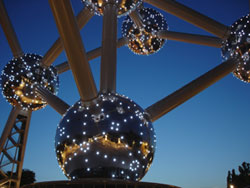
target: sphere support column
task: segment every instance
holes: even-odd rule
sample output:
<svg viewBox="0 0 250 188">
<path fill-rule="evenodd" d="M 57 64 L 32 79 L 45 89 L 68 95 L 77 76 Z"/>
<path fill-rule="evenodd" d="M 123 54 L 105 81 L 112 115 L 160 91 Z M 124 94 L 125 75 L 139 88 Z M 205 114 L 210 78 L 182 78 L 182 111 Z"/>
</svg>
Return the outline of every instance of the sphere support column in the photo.
<svg viewBox="0 0 250 188">
<path fill-rule="evenodd" d="M 0 160 L 0 173 L 3 178 L 0 182 L 0 186 L 7 185 L 9 187 L 13 187 L 13 183 L 15 188 L 20 188 L 20 183 L 22 172 L 23 163 L 28 134 L 31 116 L 31 111 L 22 111 L 19 107 L 15 107 L 11 112 L 8 120 L 6 124 L 5 129 L 1 137 Z"/>
<path fill-rule="evenodd" d="M 103 26 L 102 44 L 101 59 L 101 75 L 100 88 L 101 92 L 116 92 L 116 80 L 117 50 L 117 6 L 113 3 L 109 3 L 104 7 Z"/>
</svg>

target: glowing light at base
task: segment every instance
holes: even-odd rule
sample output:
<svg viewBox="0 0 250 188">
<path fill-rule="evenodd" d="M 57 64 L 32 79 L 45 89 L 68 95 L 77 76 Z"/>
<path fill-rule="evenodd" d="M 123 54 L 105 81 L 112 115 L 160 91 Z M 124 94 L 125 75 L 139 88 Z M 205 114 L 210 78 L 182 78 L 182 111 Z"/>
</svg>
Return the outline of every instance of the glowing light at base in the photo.
<svg viewBox="0 0 250 188">
<path fill-rule="evenodd" d="M 140 55 L 147 55 L 155 53 L 161 49 L 164 44 L 165 40 L 160 38 L 156 35 L 157 32 L 161 30 L 168 30 L 168 26 L 167 23 L 162 14 L 155 10 L 150 8 L 143 8 L 138 11 L 142 20 L 144 26 L 141 28 L 137 27 L 137 26 L 128 15 L 125 20 L 123 22 L 122 28 L 122 32 L 123 36 L 128 38 L 129 40 L 128 46 L 133 53 Z"/>
<path fill-rule="evenodd" d="M 151 122 L 148 116 L 141 107 L 128 98 L 117 94 L 101 94 L 98 98 L 91 102 L 86 103 L 78 102 L 67 111 L 57 128 L 55 140 L 55 145 L 58 162 L 65 175 L 70 179 L 89 178 L 103 178 L 124 179 L 136 181 L 141 179 L 147 172 L 153 160 L 155 150 L 156 140 L 154 130 Z"/>
<path fill-rule="evenodd" d="M 244 82 L 250 83 L 250 55 L 249 57 L 250 49 L 250 19 L 249 15 L 247 15 L 236 21 L 231 27 L 231 31 L 230 35 L 227 40 L 224 41 L 222 45 L 222 55 L 224 60 L 226 60 L 230 58 L 237 58 L 238 60 L 238 64 L 236 70 L 233 71 L 233 74 L 239 79 Z"/>
<path fill-rule="evenodd" d="M 99 15 L 103 15 L 103 10 L 106 4 L 111 3 L 115 3 L 117 6 L 117 13 L 118 17 L 121 16 L 123 16 L 130 13 L 132 11 L 142 3 L 142 0 L 83 0 L 81 1 L 87 5 L 85 6 L 87 6 L 95 12 L 95 14 Z"/>
<path fill-rule="evenodd" d="M 41 56 L 34 54 L 26 54 L 18 58 L 14 58 L 10 61 L 7 64 L 2 71 L 1 78 L 1 83 L 2 91 L 3 95 L 10 104 L 14 106 L 18 105 L 22 107 L 23 110 L 30 110 L 34 111 L 45 107 L 47 103 L 39 96 L 38 96 L 34 90 L 34 85 L 38 85 L 47 89 L 54 94 L 56 94 L 58 89 L 58 85 L 59 83 L 57 73 L 55 69 L 51 66 L 46 68 L 40 65 Z"/>
</svg>

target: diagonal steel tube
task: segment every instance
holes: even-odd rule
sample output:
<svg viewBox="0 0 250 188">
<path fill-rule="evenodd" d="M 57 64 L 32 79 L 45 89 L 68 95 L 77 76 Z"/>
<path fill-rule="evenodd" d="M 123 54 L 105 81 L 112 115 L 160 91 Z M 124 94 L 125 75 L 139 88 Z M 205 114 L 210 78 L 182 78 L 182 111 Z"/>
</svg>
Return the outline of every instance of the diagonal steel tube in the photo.
<svg viewBox="0 0 250 188">
<path fill-rule="evenodd" d="M 55 110 L 60 114 L 63 115 L 67 110 L 68 108 L 69 110 L 70 106 L 58 97 L 54 95 L 49 91 L 37 85 L 36 87 L 35 85 L 35 89 L 38 94 Z"/>
<path fill-rule="evenodd" d="M 167 31 L 161 30 L 163 31 L 159 31 L 157 34 L 158 37 L 170 40 L 174 40 L 177 41 L 190 43 L 202 45 L 214 47 L 219 48 L 221 47 L 222 40 L 220 38 L 216 37 L 207 36 L 194 34 L 183 33 L 179 32 Z"/>
<path fill-rule="evenodd" d="M 233 59 L 230 59 L 221 64 L 194 80 L 178 90 L 166 97 L 152 105 L 147 108 L 146 111 L 149 114 L 152 121 L 155 121 L 164 115 L 177 107 L 197 94 L 224 77 L 235 69 L 237 65 L 237 61 Z"/>
<path fill-rule="evenodd" d="M 213 34 L 222 39 L 226 39 L 230 33 L 229 27 L 226 26 L 202 14 L 178 2 L 174 0 L 144 0 L 145 2 L 150 4 L 169 13 L 182 19 L 190 23 L 207 31 Z"/>
<path fill-rule="evenodd" d="M 101 56 L 101 50 L 102 48 L 100 47 L 98 48 L 97 48 L 88 52 L 87 53 L 87 57 L 88 61 L 92 60 L 100 56 Z M 57 73 L 60 74 L 69 70 L 70 68 L 68 62 L 66 62 L 68 61 L 64 62 L 54 67 L 57 69 Z M 121 38 L 120 38 L 117 43 L 117 48 L 119 48 L 127 44 L 128 44 L 128 39 L 125 37 Z"/>
<path fill-rule="evenodd" d="M 42 61 L 42 63 L 46 66 L 50 66 L 55 60 L 63 50 L 64 49 L 63 44 L 61 38 L 58 38 L 51 47 L 46 53 L 43 58 Z M 89 20 L 93 17 L 94 13 L 90 11 L 88 7 L 85 7 L 85 8 L 81 10 L 79 14 L 78 14 L 76 18 L 77 20 L 78 27 L 81 29 L 87 24 Z"/>
<path fill-rule="evenodd" d="M 116 76 L 117 54 L 117 8 L 115 4 L 114 3 L 110 3 L 104 6 L 103 21 L 102 43 L 101 54 L 101 71 L 100 90 L 102 92 L 116 92 Z"/>
<path fill-rule="evenodd" d="M 89 101 L 97 97 L 97 91 L 95 83 L 93 77 L 87 58 L 83 43 L 82 42 L 80 34 L 71 5 L 70 0 L 49 0 L 50 5 L 63 43 L 69 63 L 71 69 L 78 89 L 81 100 L 85 101 Z"/>
<path fill-rule="evenodd" d="M 139 29 L 143 28 L 144 24 L 143 25 L 142 19 L 140 15 L 137 10 L 132 11 L 129 15 L 130 19 L 131 18 L 138 28 L 141 28 Z"/>
<path fill-rule="evenodd" d="M 5 7 L 4 4 L 3 0 L 0 0 L 0 24 L 1 24 L 6 37 L 9 45 L 12 51 L 13 55 L 15 58 L 19 57 L 23 55 L 23 51 L 22 50 L 19 42 L 17 38 L 16 34 L 12 25 L 10 19 L 8 15 Z"/>
</svg>

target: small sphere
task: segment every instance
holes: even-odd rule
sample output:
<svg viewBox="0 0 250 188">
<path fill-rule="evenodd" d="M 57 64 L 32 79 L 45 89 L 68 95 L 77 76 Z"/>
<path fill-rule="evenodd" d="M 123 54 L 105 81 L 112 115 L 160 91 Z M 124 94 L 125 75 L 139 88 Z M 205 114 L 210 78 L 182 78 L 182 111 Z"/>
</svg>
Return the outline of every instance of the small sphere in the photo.
<svg viewBox="0 0 250 188">
<path fill-rule="evenodd" d="M 161 49 L 164 44 L 165 40 L 166 39 L 159 38 L 156 34 L 158 31 L 163 30 L 168 30 L 168 25 L 162 14 L 155 10 L 150 8 L 143 8 L 139 10 L 139 13 L 142 19 L 143 27 L 144 28 L 138 28 L 136 25 L 128 15 L 125 20 L 123 22 L 122 28 L 122 32 L 123 36 L 128 38 L 129 40 L 128 46 L 133 53 L 140 55 L 147 55 L 155 53 Z"/>
<path fill-rule="evenodd" d="M 248 15 L 243 17 L 235 22 L 231 27 L 231 32 L 227 40 L 223 41 L 222 46 L 222 56 L 224 60 L 226 60 L 230 58 L 235 58 L 238 60 L 238 64 L 236 69 L 233 72 L 234 75 L 243 82 L 250 83 L 250 59 L 249 55 L 250 49 L 250 20 L 249 13 Z"/>
<path fill-rule="evenodd" d="M 55 68 L 51 66 L 47 68 L 41 66 L 40 61 L 42 58 L 41 56 L 34 54 L 26 54 L 18 58 L 14 58 L 10 61 L 7 64 L 2 71 L 1 78 L 1 83 L 2 91 L 3 95 L 10 104 L 14 106 L 21 106 L 23 110 L 30 110 L 34 111 L 45 107 L 47 103 L 39 96 L 37 94 L 34 90 L 34 85 L 38 84 L 38 85 L 47 89 L 54 94 L 56 94 L 58 89 L 58 84 L 59 84 L 57 72 Z"/>
<path fill-rule="evenodd" d="M 95 14 L 99 15 L 103 15 L 104 10 L 103 10 L 106 4 L 111 3 L 115 3 L 117 6 L 117 15 L 118 17 L 123 16 L 130 13 L 132 11 L 136 9 L 142 2 L 142 0 L 82 0 L 82 2 L 86 4 L 89 8 L 95 12 Z"/>
<path fill-rule="evenodd" d="M 78 102 L 69 109 L 63 117 L 58 126 L 56 132 L 55 143 L 56 153 L 59 165 L 64 173 L 69 179 L 90 178 L 103 178 L 136 180 L 140 180 L 147 172 L 153 160 L 155 150 L 156 140 L 154 130 L 151 122 L 143 109 L 131 100 L 126 97 L 115 94 L 101 94 L 93 101 L 89 103 Z"/>
</svg>

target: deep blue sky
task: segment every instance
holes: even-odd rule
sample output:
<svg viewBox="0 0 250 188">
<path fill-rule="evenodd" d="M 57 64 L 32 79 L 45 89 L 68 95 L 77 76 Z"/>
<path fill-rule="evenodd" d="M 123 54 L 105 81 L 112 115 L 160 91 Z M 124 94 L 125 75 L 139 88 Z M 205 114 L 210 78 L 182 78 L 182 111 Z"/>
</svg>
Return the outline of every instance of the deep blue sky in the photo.
<svg viewBox="0 0 250 188">
<path fill-rule="evenodd" d="M 154 125 L 157 137 L 157 149 L 153 164 L 143 181 L 157 182 L 176 185 L 188 188 L 222 188 L 226 186 L 227 171 L 238 166 L 244 161 L 250 162 L 250 141 L 249 137 L 250 129 L 250 114 L 249 110 L 250 102 L 250 85 L 239 81 L 230 74 L 215 84 L 155 122 Z M 144 57 L 135 55 L 126 47 L 118 49 L 117 89 L 119 93 L 127 95 L 144 108 L 149 106 L 222 62 L 220 49 L 172 41 L 167 41 L 163 49 L 154 55 Z M 35 52 L 43 56 L 58 36 L 58 32 L 48 2 L 44 0 L 13 0 L 9 1 L 5 0 L 5 4 L 24 52 L 29 53 Z M 43 181 L 65 179 L 57 164 L 54 148 L 54 139 L 56 127 L 62 117 L 49 106 L 44 109 L 33 113 L 25 158 L 24 167 L 36 171 L 37 181 Z M 249 12 L 248 0 L 212 0 L 208 1 L 194 0 L 178 0 L 184 4 L 226 25 L 230 25 L 239 18 Z M 95 16 L 81 32 L 86 51 L 99 47 L 101 43 L 102 17 Z M 70 71 L 60 75 L 60 83 L 59 96 L 69 104 L 73 104 L 78 100 L 79 96 Z M 164 13 L 171 31 L 175 31 L 209 35 L 210 34 L 169 14 Z M 13 57 L 3 32 L 0 27 L 0 70 L 2 70 L 6 63 Z M 4 98 L 0 95 L 0 130 L 4 126 L 11 108 Z M 90 62 L 97 85 L 99 87 L 99 78 L 100 58 Z M 83 7 L 80 0 L 71 0 L 76 14 Z M 66 60 L 66 56 L 63 52 L 54 64 L 58 64 Z M 124 18 L 119 18 L 118 35 L 121 36 L 121 23 Z M 146 3 L 144 7 L 150 7 Z"/>
</svg>

